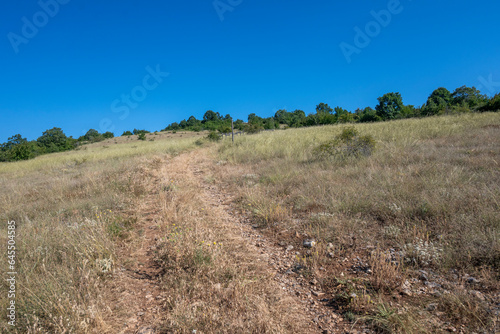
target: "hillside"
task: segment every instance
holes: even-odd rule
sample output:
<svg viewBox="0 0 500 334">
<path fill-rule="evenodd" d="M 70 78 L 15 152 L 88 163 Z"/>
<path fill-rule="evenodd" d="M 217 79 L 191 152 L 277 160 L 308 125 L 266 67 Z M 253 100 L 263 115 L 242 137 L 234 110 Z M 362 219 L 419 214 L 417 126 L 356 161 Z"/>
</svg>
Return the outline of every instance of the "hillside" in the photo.
<svg viewBox="0 0 500 334">
<path fill-rule="evenodd" d="M 20 332 L 131 333 L 342 333 L 349 332 L 424 333 L 433 332 L 486 333 L 499 331 L 500 201 L 500 115 L 496 113 L 469 113 L 460 115 L 432 117 L 353 125 L 356 132 L 374 141 L 374 150 L 358 155 L 337 154 L 337 146 L 326 156 L 319 148 L 324 144 L 339 145 L 341 136 L 350 125 L 330 125 L 266 132 L 213 142 L 203 138 L 207 133 L 165 133 L 148 135 L 147 141 L 138 141 L 135 136 L 114 138 L 67 152 L 43 155 L 27 161 L 0 164 L 0 214 L 2 221 L 15 221 L 16 320 Z M 1 240 L 7 246 L 7 224 L 2 224 Z M 4 317 L 0 325 L 3 333 L 12 329 Z M 10 301 L 2 294 L 1 307 L 6 310 Z M 13 270 L 2 260 L 3 273 Z M 2 290 L 12 289 L 4 279 Z"/>
</svg>

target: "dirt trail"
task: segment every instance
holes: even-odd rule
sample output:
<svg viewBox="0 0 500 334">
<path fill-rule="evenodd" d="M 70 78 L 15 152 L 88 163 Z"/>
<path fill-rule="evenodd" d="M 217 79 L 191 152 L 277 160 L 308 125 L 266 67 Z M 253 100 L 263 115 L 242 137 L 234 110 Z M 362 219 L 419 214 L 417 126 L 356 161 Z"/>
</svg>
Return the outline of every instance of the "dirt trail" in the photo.
<svg viewBox="0 0 500 334">
<path fill-rule="evenodd" d="M 165 311 L 163 302 L 167 297 L 161 288 L 161 269 L 154 260 L 155 253 L 162 223 L 161 206 L 158 185 L 167 180 L 174 179 L 185 182 L 196 188 L 200 197 L 208 211 L 220 221 L 221 227 L 216 233 L 225 233 L 227 239 L 241 243 L 246 256 L 263 265 L 270 279 L 268 284 L 277 296 L 287 295 L 305 317 L 309 333 L 336 333 L 345 332 L 341 317 L 333 313 L 324 302 L 322 293 L 316 290 L 315 282 L 293 274 L 295 253 L 276 244 L 262 235 L 252 226 L 251 221 L 234 207 L 235 195 L 216 180 L 214 176 L 218 167 L 205 148 L 188 153 L 182 154 L 172 159 L 157 161 L 147 168 L 147 183 L 148 195 L 143 198 L 133 214 L 139 219 L 135 228 L 137 234 L 132 237 L 130 241 L 120 246 L 119 259 L 120 266 L 117 270 L 111 295 L 110 305 L 114 305 L 116 310 L 125 310 L 126 314 L 117 314 L 117 319 L 121 319 L 110 332 L 150 334 L 156 333 Z"/>
<path fill-rule="evenodd" d="M 217 167 L 214 160 L 209 158 L 205 150 L 202 154 L 192 154 L 194 159 L 189 162 L 188 167 L 199 182 L 200 189 L 203 189 L 202 195 L 207 203 L 215 209 L 221 219 L 231 222 L 235 228 L 235 232 L 239 231 L 244 241 L 254 253 L 256 257 L 260 258 L 268 264 L 268 268 L 274 277 L 276 289 L 283 290 L 292 297 L 310 320 L 319 333 L 343 333 L 348 326 L 339 315 L 334 313 L 331 308 L 327 306 L 325 296 L 316 286 L 318 282 L 314 279 L 308 280 L 293 274 L 296 262 L 295 251 L 284 249 L 268 238 L 262 235 L 250 219 L 234 208 L 235 195 L 230 189 L 226 189 L 220 184 L 207 183 L 206 176 L 212 177 L 211 175 Z"/>
<path fill-rule="evenodd" d="M 155 333 L 155 324 L 161 316 L 161 305 L 162 295 L 159 283 L 160 274 L 161 270 L 154 260 L 152 251 L 158 237 L 159 210 L 157 204 L 157 196 L 153 186 L 161 177 L 160 173 L 152 169 L 148 175 L 146 189 L 151 193 L 139 202 L 134 211 L 129 212 L 130 217 L 137 218 L 137 223 L 129 240 L 120 244 L 118 250 L 118 267 L 115 271 L 115 276 L 110 294 L 112 298 L 109 302 L 113 307 L 117 321 L 113 325 L 112 333 L 130 333 L 151 334 Z"/>
</svg>

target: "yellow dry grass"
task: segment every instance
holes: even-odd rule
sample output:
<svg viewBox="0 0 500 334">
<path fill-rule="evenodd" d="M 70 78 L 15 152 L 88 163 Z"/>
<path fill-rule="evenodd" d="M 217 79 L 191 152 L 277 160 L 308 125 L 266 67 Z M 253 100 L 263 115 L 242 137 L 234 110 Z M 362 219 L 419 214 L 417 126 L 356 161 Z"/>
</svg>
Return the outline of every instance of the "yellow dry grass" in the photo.
<svg viewBox="0 0 500 334">
<path fill-rule="evenodd" d="M 371 156 L 358 159 L 321 159 L 315 156 L 315 148 L 337 136 L 349 124 L 269 132 L 239 138 L 235 144 L 224 142 L 217 148 L 219 159 L 223 162 L 219 176 L 241 197 L 241 206 L 258 222 L 278 207 L 288 213 L 267 226 L 269 235 L 284 230 L 295 231 L 314 239 L 321 245 L 331 243 L 335 247 L 311 262 L 310 271 L 319 273 L 319 267 L 331 267 L 330 277 L 339 275 L 335 262 L 327 256 L 328 252 L 345 259 L 361 256 L 367 247 L 387 254 L 392 247 L 395 256 L 409 269 L 431 269 L 446 276 L 452 270 L 479 276 L 487 289 L 497 292 L 500 266 L 500 113 L 483 113 L 401 120 L 381 123 L 353 125 L 361 135 L 371 135 L 376 141 L 376 150 Z M 392 291 L 401 281 L 400 270 L 384 260 L 371 258 L 375 273 L 365 285 L 369 289 Z M 491 330 L 492 320 L 481 323 L 485 330 Z M 374 291 L 372 300 L 377 300 L 378 292 Z M 369 253 L 365 251 L 366 262 L 370 261 Z M 388 281 L 384 281 L 384 273 L 389 274 Z M 471 321 L 468 325 L 472 328 L 477 324 Z M 253 174 L 251 181 L 247 176 L 248 172 Z M 258 209 L 250 209 L 256 203 Z"/>
<path fill-rule="evenodd" d="M 158 323 L 165 332 L 234 333 L 290 332 L 307 331 L 308 324 L 300 307 L 272 281 L 264 260 L 258 260 L 258 252 L 247 244 L 235 228 L 238 217 L 230 215 L 220 204 L 222 200 L 206 189 L 214 182 L 229 189 L 239 201 L 237 205 L 273 236 L 276 231 L 290 230 L 318 240 L 317 253 L 303 260 L 313 274 L 323 267 L 330 271 L 322 276 L 336 283 L 339 273 L 328 253 L 347 258 L 369 245 L 381 254 L 391 248 L 413 250 L 406 269 L 430 268 L 442 273 L 453 268 L 476 275 L 489 290 L 496 291 L 500 261 L 499 211 L 500 195 L 500 113 L 483 113 L 354 125 L 362 135 L 372 135 L 378 144 L 371 157 L 343 161 L 316 159 L 314 148 L 338 135 L 345 125 L 292 129 L 236 138 L 236 144 L 225 141 L 214 146 L 215 161 L 210 161 L 203 147 L 192 154 L 178 154 L 197 148 L 198 135 L 142 141 L 123 138 L 86 146 L 76 151 L 47 155 L 28 161 L 0 164 L 0 220 L 16 220 L 18 228 L 18 294 L 17 298 L 18 332 L 116 332 L 115 324 L 124 315 L 105 304 L 112 299 L 108 285 L 114 281 L 113 267 L 127 259 L 117 258 L 117 245 L 131 237 L 131 246 L 143 241 L 134 237 L 143 233 L 133 228 L 140 208 L 154 208 L 159 210 L 156 260 L 165 271 L 162 280 L 164 314 Z M 370 258 L 377 272 L 373 282 L 340 283 L 338 290 L 353 286 L 364 295 L 352 309 L 372 312 L 371 321 L 395 330 L 411 330 L 415 316 L 405 316 L 396 304 L 388 309 L 385 299 L 402 278 L 400 270 L 377 256 Z M 462 305 L 472 305 L 482 313 L 480 321 L 461 324 L 491 329 L 491 319 L 477 300 L 451 297 L 443 301 L 444 318 L 453 319 L 464 314 Z M 436 316 L 419 309 L 418 302 L 406 308 L 430 318 Z M 0 232 L 2 245 L 6 243 L 6 227 L 3 223 Z M 3 318 L 0 326 L 3 332 L 12 331 Z M 2 293 L 0 307 L 6 310 L 7 300 Z M 371 297 L 367 291 L 374 286 L 379 290 Z M 391 274 L 391 283 L 384 282 L 384 273 Z M 419 242 L 425 246 L 424 252 L 414 247 Z M 159 183 L 152 182 L 147 174 L 154 174 Z M 2 261 L 1 271 L 6 272 L 6 263 Z M 2 292 L 8 288 L 4 280 Z"/>
<path fill-rule="evenodd" d="M 16 252 L 17 289 L 16 302 L 17 324 L 15 328 L 8 325 L 4 316 L 0 323 L 0 332 L 14 331 L 39 333 L 52 332 L 115 332 L 110 326 L 113 315 L 106 304 L 105 286 L 116 261 L 115 241 L 118 236 L 133 224 L 133 217 L 130 213 L 136 202 L 144 193 L 140 165 L 153 154 L 174 155 L 194 147 L 194 138 L 148 142 L 137 142 L 106 147 L 91 145 L 76 151 L 45 155 L 29 161 L 0 164 L 0 192 L 1 245 L 7 245 L 6 221 L 15 221 L 17 236 Z M 7 283 L 3 280 L 0 307 L 5 310 L 9 301 L 6 295 Z M 7 272 L 7 262 L 2 260 L 1 271 Z"/>
</svg>

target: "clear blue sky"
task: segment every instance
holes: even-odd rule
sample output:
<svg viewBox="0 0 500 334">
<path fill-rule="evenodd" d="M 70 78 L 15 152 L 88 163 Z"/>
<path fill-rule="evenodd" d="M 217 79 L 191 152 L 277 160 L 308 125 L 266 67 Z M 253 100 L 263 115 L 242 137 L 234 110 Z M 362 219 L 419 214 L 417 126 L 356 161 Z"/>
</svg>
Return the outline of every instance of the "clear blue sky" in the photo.
<svg viewBox="0 0 500 334">
<path fill-rule="evenodd" d="M 100 131 L 111 129 L 119 136 L 124 130 L 138 128 L 158 131 L 171 123 L 193 115 L 200 119 L 208 108 L 243 120 L 250 113 L 268 117 L 281 107 L 291 111 L 299 108 L 310 114 L 320 102 L 349 109 L 376 105 L 376 98 L 387 92 L 401 92 L 405 104 L 421 105 L 435 88 L 442 86 L 452 90 L 461 85 L 476 86 L 489 96 L 500 90 L 500 39 L 498 18 L 500 3 L 492 0 L 462 1 L 411 0 L 363 1 L 218 0 L 216 10 L 213 0 L 151 1 L 127 0 L 60 0 L 59 9 L 54 6 L 55 0 L 41 0 L 48 6 L 42 6 L 35 0 L 2 1 L 0 13 L 1 40 L 0 47 L 0 143 L 17 132 L 30 139 L 36 139 L 45 130 L 55 126 L 63 128 L 66 134 L 78 137 L 92 127 Z M 357 53 L 352 53 L 348 62 L 341 49 L 341 42 L 355 47 L 356 26 L 365 33 L 368 25 L 371 41 L 359 39 Z M 378 24 L 371 12 L 391 12 L 391 18 L 382 15 Z M 158 82 L 147 74 L 157 69 L 170 75 L 157 76 Z M 121 97 L 133 94 L 128 102 L 122 102 Z"/>
</svg>

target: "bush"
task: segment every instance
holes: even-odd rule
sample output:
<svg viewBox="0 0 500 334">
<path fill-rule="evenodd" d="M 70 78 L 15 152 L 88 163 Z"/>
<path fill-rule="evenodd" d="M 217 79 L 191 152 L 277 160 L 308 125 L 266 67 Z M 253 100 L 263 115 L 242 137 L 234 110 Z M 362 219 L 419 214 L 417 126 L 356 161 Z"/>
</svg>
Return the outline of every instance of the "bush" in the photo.
<svg viewBox="0 0 500 334">
<path fill-rule="evenodd" d="M 246 126 L 244 130 L 249 134 L 254 134 L 258 133 L 263 130 L 262 126 L 261 126 L 257 124 L 250 124 Z"/>
<path fill-rule="evenodd" d="M 103 138 L 107 139 L 114 138 L 114 134 L 112 132 L 108 131 L 102 134 Z"/>
<path fill-rule="evenodd" d="M 138 139 L 141 140 L 145 141 L 146 139 L 146 134 L 144 132 L 140 132 L 138 135 Z"/>
<path fill-rule="evenodd" d="M 321 158 L 333 157 L 341 160 L 352 157 L 357 158 L 371 155 L 375 148 L 376 142 L 371 135 L 360 136 L 357 130 L 353 127 L 348 127 L 343 129 L 342 133 L 329 142 L 322 144 L 314 150 L 315 155 Z"/>
<path fill-rule="evenodd" d="M 211 131 L 207 136 L 206 138 L 211 141 L 220 141 L 221 139 L 221 135 L 219 134 L 215 131 Z"/>
<path fill-rule="evenodd" d="M 498 94 L 497 94 L 486 104 L 482 107 L 479 109 L 482 111 L 499 111 L 500 109 L 500 93 Z"/>
</svg>

